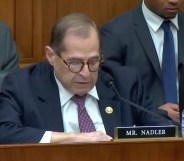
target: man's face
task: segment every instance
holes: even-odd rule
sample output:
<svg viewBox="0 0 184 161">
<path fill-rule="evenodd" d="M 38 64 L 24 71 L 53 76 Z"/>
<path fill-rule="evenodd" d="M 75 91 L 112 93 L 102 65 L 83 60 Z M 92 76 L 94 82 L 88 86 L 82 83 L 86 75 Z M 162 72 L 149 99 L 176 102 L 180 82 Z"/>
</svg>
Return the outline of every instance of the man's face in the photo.
<svg viewBox="0 0 184 161">
<path fill-rule="evenodd" d="M 60 54 L 62 58 L 61 58 L 55 54 L 55 58 L 53 63 L 54 69 L 56 76 L 61 83 L 66 89 L 75 94 L 82 95 L 88 92 L 95 84 L 97 80 L 98 75 L 98 71 L 94 72 L 90 72 L 88 68 L 88 65 L 86 63 L 80 72 L 76 73 L 71 72 L 68 67 L 63 61 L 64 60 L 68 63 L 74 64 L 75 67 L 75 63 L 84 62 L 94 62 L 100 59 L 99 44 L 99 40 L 96 31 L 92 29 L 91 32 L 90 36 L 87 38 L 83 38 L 79 37 L 69 34 L 66 37 L 64 41 L 66 49 L 66 51 Z"/>
<path fill-rule="evenodd" d="M 178 12 L 178 11 L 182 4 L 183 0 L 145 0 L 145 4 L 151 11 L 160 16 L 164 18 L 165 19 L 170 19 L 175 17 Z"/>
</svg>

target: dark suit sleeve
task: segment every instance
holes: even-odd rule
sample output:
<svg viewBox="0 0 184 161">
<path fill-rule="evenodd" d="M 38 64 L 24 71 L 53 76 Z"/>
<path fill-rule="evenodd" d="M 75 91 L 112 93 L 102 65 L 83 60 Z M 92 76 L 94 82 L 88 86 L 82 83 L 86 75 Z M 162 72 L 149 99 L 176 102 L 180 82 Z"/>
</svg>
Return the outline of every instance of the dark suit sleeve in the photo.
<svg viewBox="0 0 184 161">
<path fill-rule="evenodd" d="M 28 100 L 32 99 L 29 93 L 24 93 L 25 87 L 23 90 L 20 86 L 24 83 L 19 80 L 19 78 L 16 74 L 12 75 L 10 74 L 4 79 L 2 89 L 2 93 L 0 93 L 0 142 L 1 144 L 12 143 L 38 143 L 44 134 L 46 130 L 40 130 L 39 127 L 41 126 L 40 123 L 39 116 L 35 115 L 34 104 L 31 105 L 30 101 Z M 25 100 L 23 103 L 23 99 Z"/>
<path fill-rule="evenodd" d="M 11 33 L 9 29 L 4 23 L 0 21 L 0 88 L 1 90 L 1 86 L 3 78 L 11 71 L 18 68 L 19 64 L 18 56 L 16 48 L 15 43 L 11 35 Z"/>
</svg>

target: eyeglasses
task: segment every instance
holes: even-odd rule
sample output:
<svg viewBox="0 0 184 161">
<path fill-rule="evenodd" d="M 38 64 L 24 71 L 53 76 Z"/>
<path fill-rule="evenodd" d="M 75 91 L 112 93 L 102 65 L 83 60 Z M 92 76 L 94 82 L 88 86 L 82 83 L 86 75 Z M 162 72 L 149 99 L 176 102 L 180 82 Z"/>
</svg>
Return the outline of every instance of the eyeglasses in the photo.
<svg viewBox="0 0 184 161">
<path fill-rule="evenodd" d="M 103 63 L 103 59 L 101 57 L 100 59 L 96 58 L 88 61 L 89 62 L 84 62 L 80 60 L 73 60 L 69 62 L 68 62 L 61 57 L 61 55 L 59 55 L 60 59 L 61 60 L 67 65 L 69 70 L 74 73 L 78 73 L 82 71 L 83 68 L 87 63 L 88 67 L 88 68 L 90 72 L 94 72 L 98 71 Z"/>
</svg>

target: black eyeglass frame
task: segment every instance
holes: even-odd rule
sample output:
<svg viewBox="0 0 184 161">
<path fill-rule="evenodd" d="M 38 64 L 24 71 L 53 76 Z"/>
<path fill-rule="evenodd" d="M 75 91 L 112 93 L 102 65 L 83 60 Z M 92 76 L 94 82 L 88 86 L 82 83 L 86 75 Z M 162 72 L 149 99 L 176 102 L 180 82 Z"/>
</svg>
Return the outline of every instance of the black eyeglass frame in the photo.
<svg viewBox="0 0 184 161">
<path fill-rule="evenodd" d="M 91 70 L 90 67 L 90 63 L 88 62 L 83 62 L 85 61 L 81 62 L 83 61 L 80 62 L 82 66 L 81 66 L 80 70 L 75 72 L 76 71 L 71 70 L 71 67 L 69 66 L 73 65 L 69 63 L 59 54 L 57 54 L 61 60 L 62 60 L 64 64 L 68 66 L 69 71 L 73 73 L 77 73 L 81 72 L 85 65 L 87 64 L 88 66 L 88 70 L 91 72 L 95 72 L 99 70 L 104 62 L 103 56 L 101 52 L 100 54 L 100 59 L 98 60 L 99 62 L 99 68 L 98 66 L 97 70 Z"/>
</svg>

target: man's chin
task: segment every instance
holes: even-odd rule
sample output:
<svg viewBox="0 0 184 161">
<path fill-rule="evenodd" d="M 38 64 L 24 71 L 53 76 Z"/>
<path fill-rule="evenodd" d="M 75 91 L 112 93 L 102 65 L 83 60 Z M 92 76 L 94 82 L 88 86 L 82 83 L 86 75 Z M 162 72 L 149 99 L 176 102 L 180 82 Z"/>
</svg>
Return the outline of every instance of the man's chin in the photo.
<svg viewBox="0 0 184 161">
<path fill-rule="evenodd" d="M 88 91 L 77 91 L 74 93 L 80 96 L 82 96 L 88 93 Z"/>
<path fill-rule="evenodd" d="M 88 87 L 89 88 L 80 87 L 82 88 L 79 88 L 75 90 L 75 94 L 82 96 L 83 95 L 87 93 L 92 89 Z"/>
<path fill-rule="evenodd" d="M 164 16 L 161 16 L 165 19 L 171 19 L 175 18 L 177 14 L 175 13 L 167 13 L 169 14 L 165 14 Z"/>
<path fill-rule="evenodd" d="M 94 85 L 91 84 L 93 83 L 88 83 L 84 84 L 80 83 L 76 83 L 78 84 L 74 84 L 76 85 L 72 87 L 74 88 L 72 88 L 74 93 L 78 95 L 83 95 L 87 93 L 92 89 Z"/>
</svg>

